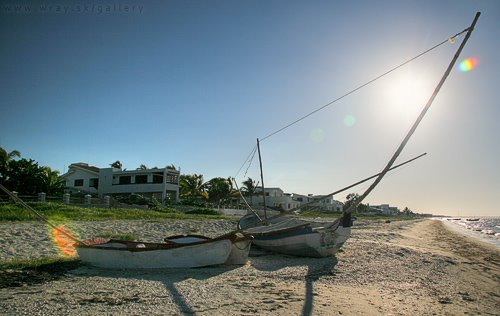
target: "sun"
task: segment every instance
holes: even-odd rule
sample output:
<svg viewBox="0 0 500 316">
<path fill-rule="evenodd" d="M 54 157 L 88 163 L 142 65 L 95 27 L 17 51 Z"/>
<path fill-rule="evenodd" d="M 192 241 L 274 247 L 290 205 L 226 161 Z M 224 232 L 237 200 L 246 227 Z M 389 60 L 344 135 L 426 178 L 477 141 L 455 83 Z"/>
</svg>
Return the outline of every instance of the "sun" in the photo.
<svg viewBox="0 0 500 316">
<path fill-rule="evenodd" d="M 391 78 L 391 80 L 388 80 L 383 89 L 384 99 L 383 97 L 384 106 L 388 116 L 400 120 L 407 120 L 415 117 L 416 113 L 422 109 L 432 93 L 432 84 L 428 79 L 421 75 L 417 75 L 410 72 L 405 72 Z"/>
</svg>

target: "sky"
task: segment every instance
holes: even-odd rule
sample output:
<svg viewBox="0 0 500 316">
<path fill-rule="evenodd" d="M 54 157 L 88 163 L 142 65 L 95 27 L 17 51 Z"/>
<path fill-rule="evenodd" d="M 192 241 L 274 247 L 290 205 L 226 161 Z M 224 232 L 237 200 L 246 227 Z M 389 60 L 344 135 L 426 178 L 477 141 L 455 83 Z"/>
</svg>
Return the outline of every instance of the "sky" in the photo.
<svg viewBox="0 0 500 316">
<path fill-rule="evenodd" d="M 268 138 L 270 134 L 467 28 L 478 10 L 482 14 L 458 61 L 473 58 L 476 65 L 469 71 L 461 71 L 455 66 L 431 107 L 396 162 L 400 162 L 426 152 L 426 156 L 387 175 L 363 202 L 373 205 L 386 204 L 419 212 L 457 216 L 500 216 L 498 201 L 500 194 L 500 153 L 499 60 L 500 0 L 398 1 L 173 0 L 165 1 L 29 1 L 2 1 L 0 9 L 0 146 L 8 151 L 19 150 L 22 156 L 65 173 L 71 163 L 82 162 L 103 168 L 118 160 L 129 170 L 141 165 L 162 167 L 172 164 L 179 167 L 182 174 L 202 174 L 206 182 L 215 177 L 236 177 L 238 184 L 250 177 L 258 182 L 260 176 L 257 155 L 249 164 L 247 158 L 260 137 L 265 187 L 278 187 L 288 193 L 307 194 L 327 194 L 381 171 L 394 153 L 438 83 L 464 37 L 446 43 L 402 67 L 288 128 Z M 349 193 L 362 194 L 370 182 L 333 197 L 342 202 Z"/>
</svg>

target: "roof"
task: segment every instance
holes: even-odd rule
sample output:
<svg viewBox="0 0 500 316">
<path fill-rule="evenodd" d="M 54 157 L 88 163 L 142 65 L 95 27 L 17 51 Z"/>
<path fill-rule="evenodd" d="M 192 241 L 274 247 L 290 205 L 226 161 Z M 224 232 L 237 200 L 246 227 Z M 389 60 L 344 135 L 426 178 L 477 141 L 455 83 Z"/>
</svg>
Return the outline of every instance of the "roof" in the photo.
<svg viewBox="0 0 500 316">
<path fill-rule="evenodd" d="M 97 173 L 99 173 L 100 169 L 99 168 L 94 166 L 90 166 L 86 163 L 79 162 L 81 163 L 74 163 L 70 165 L 70 169 L 72 167 L 77 167 L 91 171 Z"/>
</svg>

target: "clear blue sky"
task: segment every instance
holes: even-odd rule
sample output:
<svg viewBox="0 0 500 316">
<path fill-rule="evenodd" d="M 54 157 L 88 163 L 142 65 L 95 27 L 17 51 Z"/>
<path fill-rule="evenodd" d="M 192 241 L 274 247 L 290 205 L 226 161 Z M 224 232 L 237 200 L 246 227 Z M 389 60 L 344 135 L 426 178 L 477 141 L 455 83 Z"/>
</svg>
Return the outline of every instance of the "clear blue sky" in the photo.
<svg viewBox="0 0 500 316">
<path fill-rule="evenodd" d="M 500 215 L 498 200 L 500 193 L 499 55 L 500 1 L 262 1 L 189 1 L 63 1 L 3 1 L 0 13 L 0 146 L 9 151 L 16 149 L 25 157 L 64 172 L 71 163 L 83 161 L 102 168 L 119 159 L 128 170 L 144 164 L 150 167 L 174 164 L 185 174 L 202 173 L 205 179 L 234 176 L 255 144 L 255 139 L 263 137 L 469 26 L 477 10 L 483 12 L 477 26 L 460 59 L 473 57 L 479 60 L 476 68 L 468 72 L 453 71 L 424 120 L 403 152 L 398 162 L 428 151 L 428 156 L 386 177 L 365 201 L 371 204 L 387 203 L 402 208 L 406 206 L 415 211 L 455 215 Z M 435 87 L 460 43 L 462 37 L 454 44 L 448 43 L 399 70 L 267 140 L 262 143 L 266 187 L 281 187 L 285 192 L 322 194 L 331 192 L 381 170 L 395 150 Z M 255 160 L 246 175 L 258 180 L 258 165 Z M 343 202 L 348 192 L 334 197 Z M 366 185 L 351 191 L 362 194 Z M 245 167 L 238 177 L 239 182 L 244 180 Z"/>
</svg>

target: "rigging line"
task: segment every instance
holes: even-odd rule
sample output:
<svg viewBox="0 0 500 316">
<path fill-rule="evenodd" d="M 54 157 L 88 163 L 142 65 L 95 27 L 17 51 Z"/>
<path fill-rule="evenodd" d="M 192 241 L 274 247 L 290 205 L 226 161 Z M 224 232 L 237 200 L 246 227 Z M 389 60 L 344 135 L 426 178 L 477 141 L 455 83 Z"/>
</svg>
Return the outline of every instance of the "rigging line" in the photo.
<svg viewBox="0 0 500 316">
<path fill-rule="evenodd" d="M 238 186 L 235 178 L 233 178 L 233 181 L 235 185 L 237 190 L 244 202 L 248 209 L 249 210 L 255 215 L 260 222 L 264 222 L 263 221 L 257 213 L 249 204 L 243 195 L 241 191 Z"/>
<path fill-rule="evenodd" d="M 441 79 L 435 88 L 431 96 L 402 142 L 392 156 L 387 164 L 379 175 L 371 185 L 356 202 L 352 204 L 346 212 L 348 213 L 364 200 L 369 193 L 375 188 L 389 170 L 406 145 L 427 112 L 449 75 L 464 47 L 471 35 L 477 21 L 481 13 L 477 12 L 470 27 L 466 29 L 467 33 L 464 39 L 454 55 Z"/>
<path fill-rule="evenodd" d="M 251 162 L 252 161 L 255 154 L 257 148 L 256 145 L 255 145 L 252 150 L 248 155 L 247 157 L 237 172 L 234 178 L 236 178 L 247 162 L 248 160 L 249 162 L 249 166 L 246 171 L 245 174 L 245 176 L 247 171 L 250 166 Z M 250 157 L 250 162 L 249 160 Z"/>
<path fill-rule="evenodd" d="M 247 174 L 249 169 L 251 166 L 253 160 L 257 151 L 257 150 L 256 146 L 253 151 L 252 157 L 250 159 L 248 163 L 248 166 L 246 170 L 245 171 L 243 178 L 245 178 Z"/>
<path fill-rule="evenodd" d="M 337 98 L 307 114 L 279 129 L 260 139 L 260 141 L 263 141 L 286 129 L 310 116 L 350 95 L 359 90 L 383 77 L 396 70 L 413 61 L 453 39 L 465 32 L 466 32 L 470 29 L 467 28 L 462 31 L 430 48 L 410 59 L 398 65 L 378 76 Z"/>
<path fill-rule="evenodd" d="M 22 199 L 15 195 L 10 191 L 2 185 L 0 183 L 0 189 L 2 190 L 11 198 L 16 202 L 20 203 L 19 204 L 33 213 L 40 219 L 48 225 L 54 229 L 65 235 L 72 240 L 79 244 L 84 244 L 84 243 L 69 233 L 64 230 L 62 230 L 53 224 L 42 215 L 33 208 L 24 202 Z"/>
</svg>

